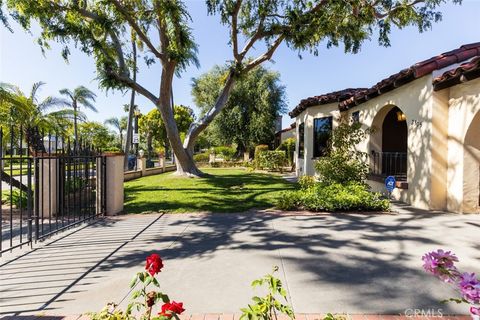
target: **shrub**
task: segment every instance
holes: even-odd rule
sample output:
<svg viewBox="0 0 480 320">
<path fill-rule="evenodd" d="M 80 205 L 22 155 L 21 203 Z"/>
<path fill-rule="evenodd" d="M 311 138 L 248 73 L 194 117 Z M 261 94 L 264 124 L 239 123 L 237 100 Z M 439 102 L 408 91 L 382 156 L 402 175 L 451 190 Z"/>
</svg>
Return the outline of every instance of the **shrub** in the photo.
<svg viewBox="0 0 480 320">
<path fill-rule="evenodd" d="M 318 183 L 312 188 L 308 189 L 302 197 L 302 204 L 305 209 L 313 211 L 327 211 L 331 212 L 342 211 L 387 211 L 389 208 L 389 201 L 386 199 L 381 199 L 381 195 L 370 191 L 368 186 L 362 183 L 355 182 L 351 182 L 344 185 L 337 183 L 332 184 Z"/>
<path fill-rule="evenodd" d="M 292 191 L 284 193 L 277 203 L 277 207 L 284 210 L 291 210 L 297 208 L 301 208 L 312 211 L 326 211 L 330 212 L 347 211 L 387 211 L 389 208 L 389 201 L 386 199 L 382 199 L 380 194 L 371 192 L 368 186 L 362 183 L 355 182 L 351 182 L 344 185 L 337 183 L 332 184 L 318 183 L 308 188 L 296 191 Z"/>
<path fill-rule="evenodd" d="M 28 203 L 28 196 L 26 192 L 22 192 L 20 195 L 20 191 L 17 189 L 13 189 L 10 198 L 10 192 L 5 190 L 2 194 L 2 198 L 1 200 L 2 204 L 12 205 L 13 206 L 17 208 L 21 208 L 19 207 L 26 208 Z"/>
<path fill-rule="evenodd" d="M 276 207 L 281 210 L 293 210 L 297 209 L 302 206 L 301 205 L 301 192 L 296 190 L 294 191 L 286 191 L 281 193 L 277 201 Z"/>
<path fill-rule="evenodd" d="M 209 162 L 210 156 L 211 155 L 207 152 L 203 152 L 205 153 L 200 153 L 196 154 L 193 156 L 193 160 L 196 162 Z"/>
<path fill-rule="evenodd" d="M 296 141 L 294 138 L 289 138 L 285 140 L 284 140 L 277 149 L 278 151 L 282 150 L 286 152 L 288 163 L 291 167 L 293 164 L 294 153 L 295 149 Z"/>
<path fill-rule="evenodd" d="M 342 118 L 339 120 L 340 124 L 333 130 L 328 152 L 326 156 L 321 158 L 316 162 L 315 167 L 319 180 L 327 184 L 332 184 L 337 183 L 344 184 L 350 182 L 362 182 L 366 180 L 368 172 L 369 166 L 366 160 L 367 157 L 366 153 L 356 150 L 356 146 L 365 139 L 369 130 L 365 130 L 361 128 L 361 124 L 357 123 L 350 124 L 346 119 Z"/>
<path fill-rule="evenodd" d="M 259 159 L 260 153 L 264 151 L 268 151 L 268 145 L 258 145 L 255 147 L 254 156 L 254 162 L 255 168 L 260 168 L 259 165 Z"/>
<path fill-rule="evenodd" d="M 285 151 L 272 151 L 269 150 L 260 152 L 256 160 L 257 168 L 270 170 L 273 171 L 277 170 L 282 171 L 282 168 L 286 165 L 287 161 Z"/>
<path fill-rule="evenodd" d="M 313 176 L 303 175 L 305 176 L 301 176 L 298 180 L 298 183 L 301 189 L 304 190 L 308 189 L 314 186 L 316 182 L 316 180 L 314 176 Z"/>
<path fill-rule="evenodd" d="M 234 157 L 236 153 L 236 148 L 227 146 L 220 146 L 218 147 L 214 147 L 213 150 L 216 155 L 220 155 L 226 161 L 231 161 Z"/>
</svg>

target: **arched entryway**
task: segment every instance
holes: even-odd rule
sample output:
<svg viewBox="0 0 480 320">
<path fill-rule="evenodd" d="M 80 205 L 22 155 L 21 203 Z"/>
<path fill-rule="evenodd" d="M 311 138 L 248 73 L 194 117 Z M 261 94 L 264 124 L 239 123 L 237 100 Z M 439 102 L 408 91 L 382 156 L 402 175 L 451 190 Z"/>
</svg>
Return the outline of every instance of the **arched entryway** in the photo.
<svg viewBox="0 0 480 320">
<path fill-rule="evenodd" d="M 407 120 L 405 114 L 396 106 L 391 105 L 383 108 L 376 115 L 372 124 L 373 131 L 370 144 L 371 150 L 370 149 L 372 159 L 371 164 L 372 174 L 384 177 L 391 175 L 402 181 L 407 181 L 407 163 L 408 135 Z"/>
<path fill-rule="evenodd" d="M 464 143 L 464 149 L 463 188 L 463 212 L 479 212 L 480 204 L 480 112 L 478 112 L 472 121 L 466 133 Z"/>
</svg>

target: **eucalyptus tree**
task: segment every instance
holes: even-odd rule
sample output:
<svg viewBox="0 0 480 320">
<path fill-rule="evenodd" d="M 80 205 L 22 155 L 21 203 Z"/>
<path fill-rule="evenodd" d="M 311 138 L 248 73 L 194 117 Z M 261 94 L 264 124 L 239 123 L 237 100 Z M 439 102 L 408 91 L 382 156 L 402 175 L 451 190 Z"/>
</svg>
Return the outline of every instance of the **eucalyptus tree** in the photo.
<svg viewBox="0 0 480 320">
<path fill-rule="evenodd" d="M 128 118 L 126 117 L 117 118 L 119 117 L 112 117 L 104 121 L 104 124 L 109 125 L 115 128 L 118 132 L 119 136 L 119 140 L 121 148 L 123 148 L 123 133 L 127 128 L 127 124 Z"/>
<path fill-rule="evenodd" d="M 190 16 L 185 3 L 179 0 L 0 0 L 0 8 L 6 8 L 12 18 L 21 24 L 25 29 L 30 30 L 33 20 L 37 21 L 42 31 L 37 42 L 46 49 L 50 41 L 57 41 L 65 46 L 62 52 L 65 59 L 70 55 L 69 44 L 74 44 L 91 57 L 96 64 L 98 80 L 103 88 L 125 90 L 129 88 L 148 99 L 158 108 L 164 122 L 168 138 L 177 160 L 177 173 L 197 176 L 202 174 L 193 161 L 193 147 L 199 135 L 223 109 L 237 80 L 256 67 L 272 59 L 281 44 L 300 52 L 307 51 L 317 54 L 319 46 L 325 44 L 328 48 L 343 43 L 346 52 L 357 52 L 364 41 L 378 33 L 379 45 L 389 45 L 389 35 L 393 27 L 402 28 L 413 25 L 423 32 L 442 17 L 437 7 L 449 0 L 206 0 L 207 13 L 219 18 L 221 24 L 228 28 L 230 37 L 231 57 L 228 58 L 229 72 L 219 85 L 219 93 L 216 100 L 202 118 L 192 124 L 183 142 L 174 119 L 172 100 L 172 84 L 174 75 L 182 72 L 189 64 L 197 64 L 197 47 L 190 28 Z M 149 66 L 155 63 L 161 64 L 158 91 L 154 92 L 132 78 L 130 67 L 133 59 L 131 43 L 131 29 L 137 40 L 143 44 L 144 50 L 138 52 Z M 7 13 L 0 13 L 0 19 L 8 28 Z M 461 0 L 450 0 L 457 3 Z"/>
<path fill-rule="evenodd" d="M 77 86 L 73 91 L 69 89 L 61 89 L 59 93 L 67 97 L 69 101 L 69 106 L 73 109 L 74 113 L 73 117 L 74 129 L 74 142 L 76 146 L 79 140 L 78 129 L 78 124 L 79 116 L 81 111 L 80 108 L 82 107 L 93 111 L 98 112 L 96 108 L 93 104 L 96 98 L 96 94 L 87 88 L 83 86 Z"/>
</svg>

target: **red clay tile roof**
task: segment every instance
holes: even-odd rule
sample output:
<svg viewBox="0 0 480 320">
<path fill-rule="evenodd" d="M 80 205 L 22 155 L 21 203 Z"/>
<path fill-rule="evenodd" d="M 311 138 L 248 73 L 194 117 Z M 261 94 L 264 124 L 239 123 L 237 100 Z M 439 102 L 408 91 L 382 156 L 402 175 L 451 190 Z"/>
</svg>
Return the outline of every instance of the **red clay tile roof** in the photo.
<svg viewBox="0 0 480 320">
<path fill-rule="evenodd" d="M 480 77 L 480 55 L 467 62 L 462 64 L 458 67 L 454 69 L 448 71 L 437 77 L 433 80 L 434 90 L 439 90 L 447 88 L 461 83 L 467 81 L 475 79 Z"/>
<path fill-rule="evenodd" d="M 370 88 L 366 89 L 347 89 L 301 100 L 300 104 L 293 109 L 289 114 L 293 118 L 309 107 L 312 106 L 330 103 L 338 101 L 340 110 L 344 111 L 349 109 L 368 100 L 378 96 L 431 73 L 434 71 L 459 63 L 480 55 L 480 42 L 464 45 L 457 49 L 447 52 L 415 64 L 410 67 L 405 69 L 382 80 Z"/>
<path fill-rule="evenodd" d="M 327 104 L 342 101 L 351 97 L 358 92 L 366 90 L 365 88 L 351 88 L 324 94 L 319 96 L 315 96 L 304 99 L 300 101 L 300 102 L 289 114 L 291 118 L 295 117 L 309 107 L 314 106 Z"/>
<path fill-rule="evenodd" d="M 397 88 L 405 84 L 429 74 L 436 70 L 444 68 L 454 64 L 459 63 L 480 55 L 480 42 L 464 45 L 459 48 L 439 55 L 415 64 L 414 65 L 395 74 L 377 83 L 377 84 L 363 92 L 361 92 L 340 103 L 339 107 L 342 112 L 354 106 L 387 92 Z"/>
<path fill-rule="evenodd" d="M 291 127 L 285 128 L 276 132 L 275 134 L 277 135 L 282 133 L 287 132 L 291 130 L 295 129 L 296 125 L 296 122 L 294 122 L 289 126 Z"/>
</svg>

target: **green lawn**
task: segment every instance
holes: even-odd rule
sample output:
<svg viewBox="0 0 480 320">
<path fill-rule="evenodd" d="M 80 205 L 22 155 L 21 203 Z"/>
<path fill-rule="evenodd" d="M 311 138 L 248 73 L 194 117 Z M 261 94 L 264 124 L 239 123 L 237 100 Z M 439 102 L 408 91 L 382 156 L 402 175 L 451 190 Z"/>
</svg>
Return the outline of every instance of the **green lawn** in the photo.
<svg viewBox="0 0 480 320">
<path fill-rule="evenodd" d="M 125 183 L 125 211 L 129 213 L 156 212 L 160 211 L 177 213 L 202 211 L 217 212 L 242 212 L 252 208 L 264 208 L 273 207 L 276 199 L 281 191 L 295 188 L 294 184 L 285 181 L 282 177 L 268 174 L 256 173 L 251 173 L 241 169 L 203 169 L 210 177 L 194 179 L 190 178 L 179 178 L 170 173 L 146 177 L 131 181 Z"/>
</svg>

